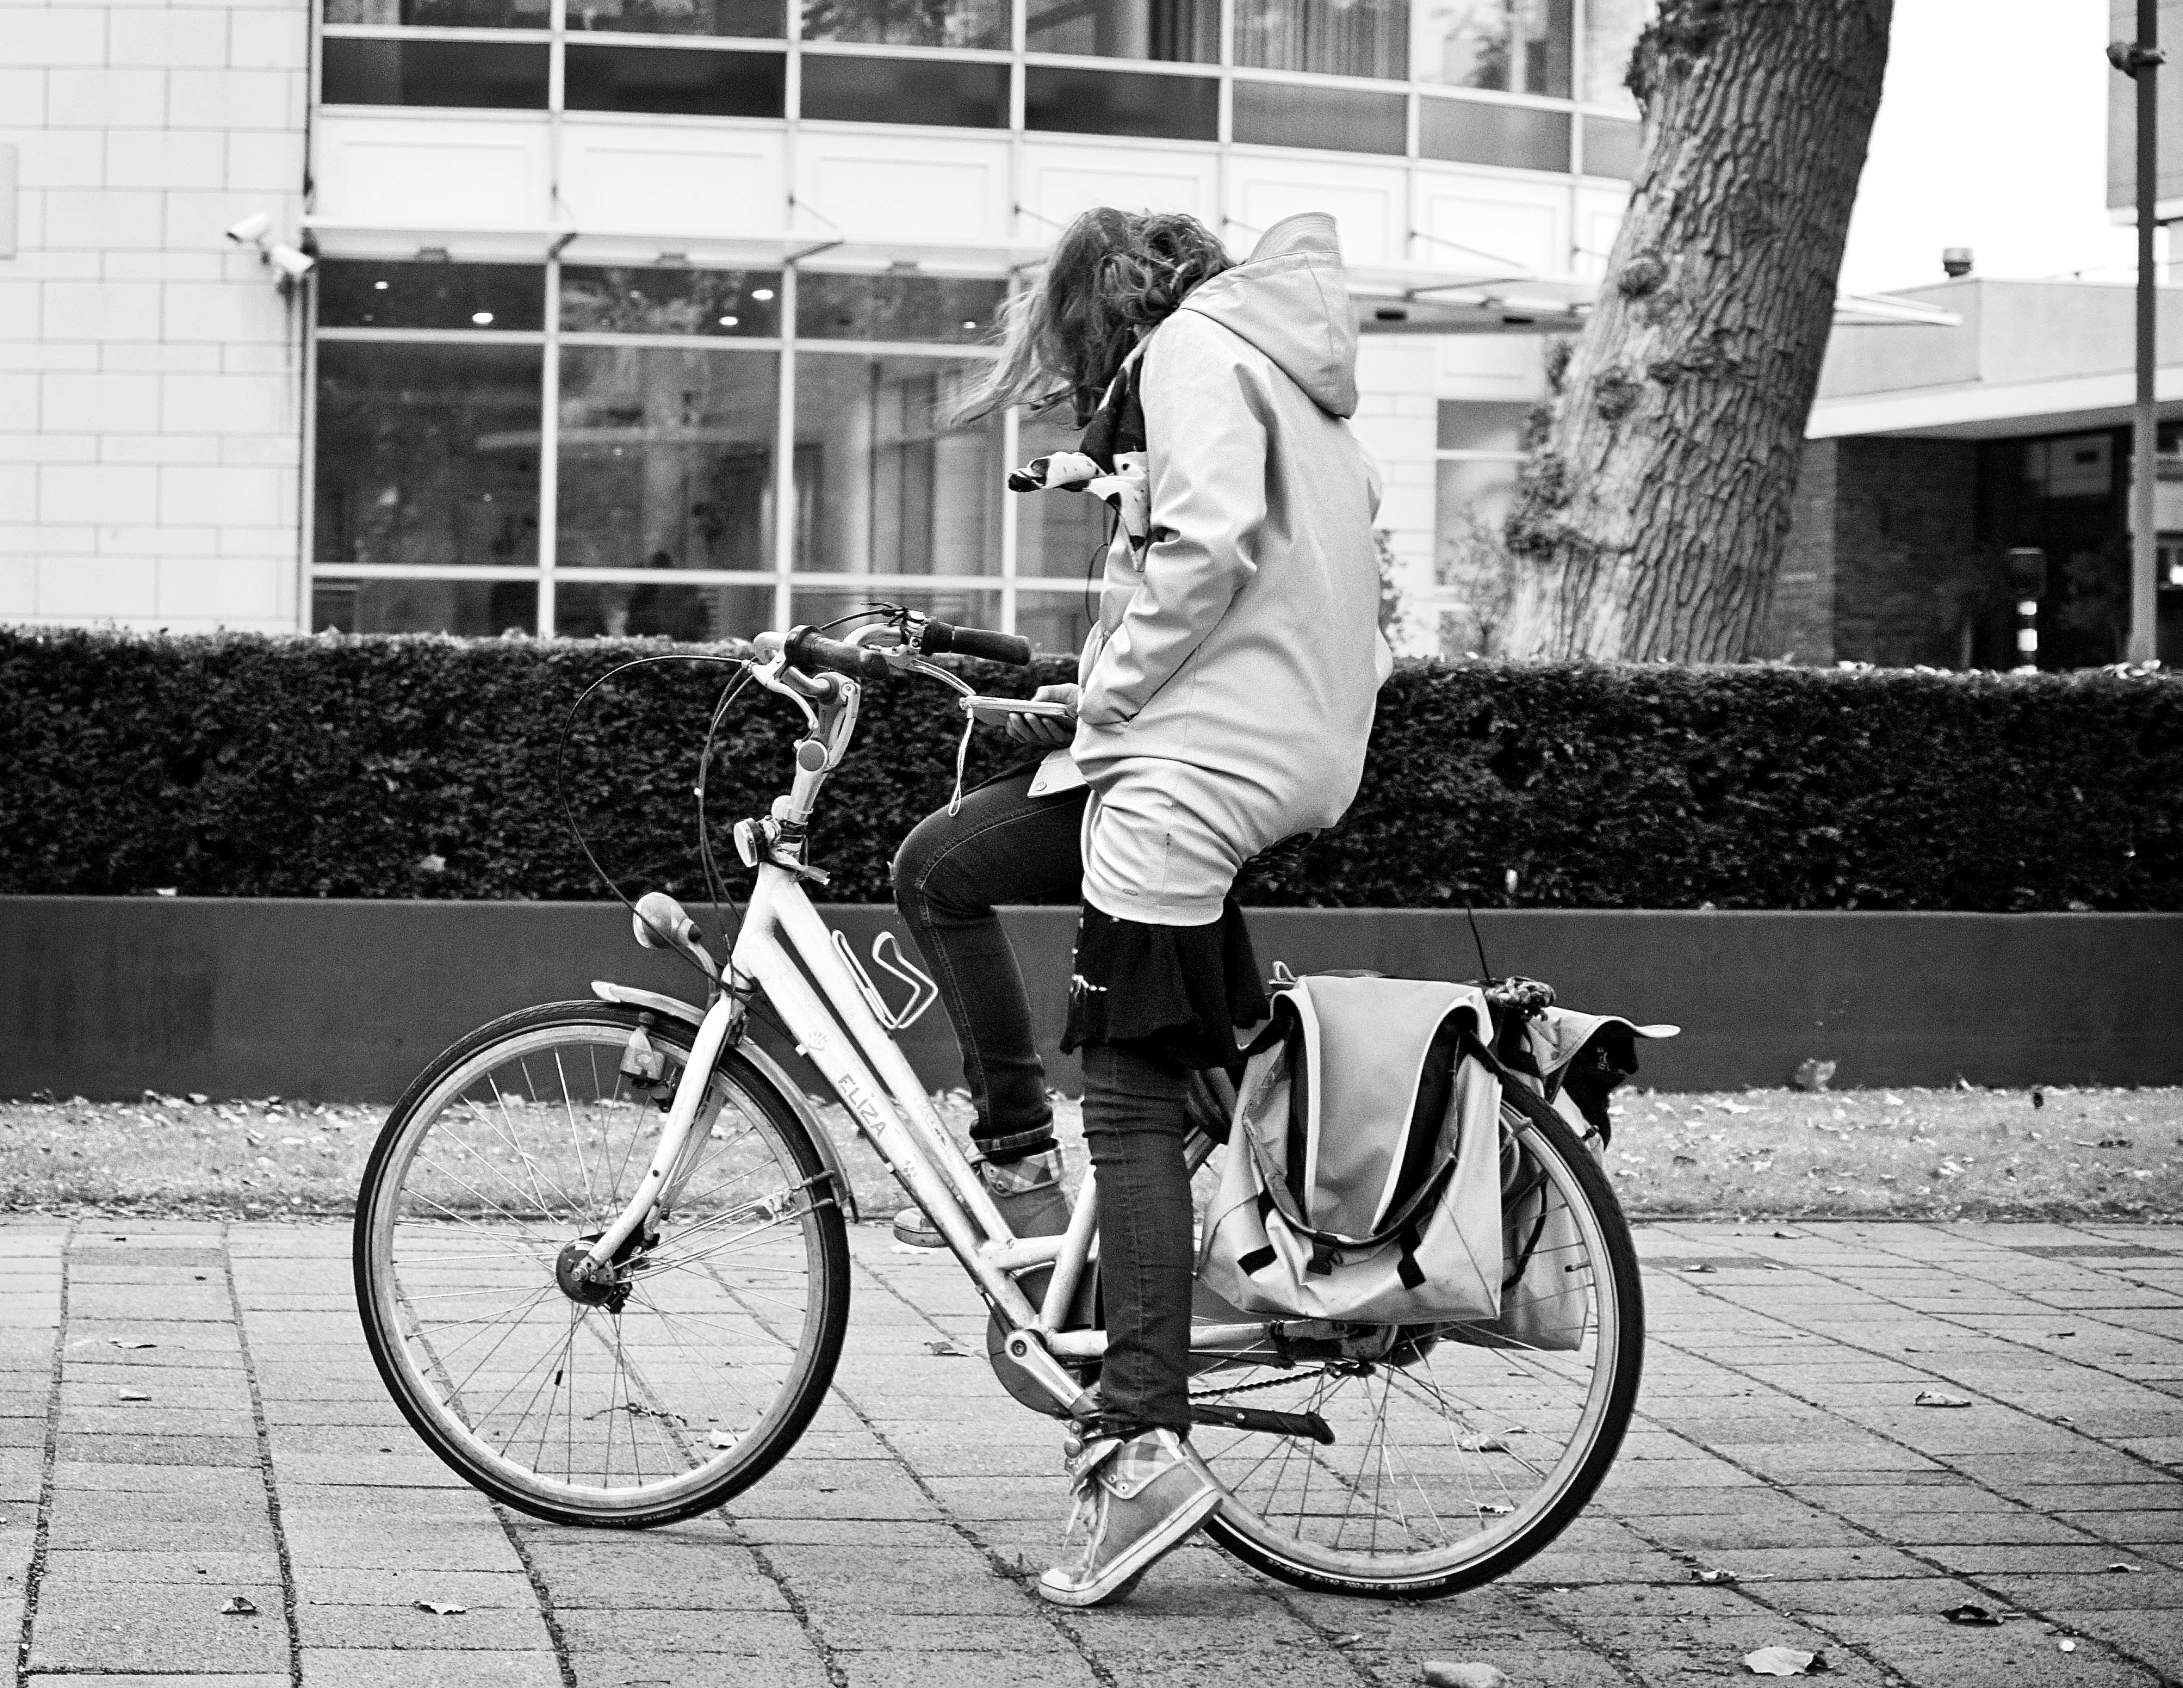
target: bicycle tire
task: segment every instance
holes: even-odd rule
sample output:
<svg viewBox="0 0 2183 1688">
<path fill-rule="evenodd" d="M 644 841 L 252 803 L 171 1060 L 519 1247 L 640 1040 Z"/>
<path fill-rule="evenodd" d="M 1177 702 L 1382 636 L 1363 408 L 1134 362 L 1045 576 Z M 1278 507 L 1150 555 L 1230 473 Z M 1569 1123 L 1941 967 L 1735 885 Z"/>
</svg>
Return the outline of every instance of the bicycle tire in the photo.
<svg viewBox="0 0 2183 1688">
<path fill-rule="evenodd" d="M 1322 1592 L 1405 1600 L 1439 1599 L 1496 1579 L 1547 1547 L 1585 1507 L 1614 1461 L 1635 1405 L 1641 1377 L 1644 1321 L 1638 1263 L 1630 1232 L 1606 1176 L 1570 1130 L 1503 1114 L 1512 1138 L 1537 1159 L 1551 1187 L 1561 1194 L 1584 1247 L 1591 1299 L 1585 1326 L 1593 1344 L 1593 1362 L 1577 1424 L 1545 1479 L 1528 1495 L 1503 1488 L 1511 1504 L 1475 1508 L 1480 1519 L 1502 1512 L 1464 1538 L 1406 1553 L 1356 1551 L 1350 1512 L 1329 1532 L 1325 1517 L 1310 1512 L 1310 1466 L 1306 1470 L 1296 1523 L 1252 1504 L 1250 1483 L 1240 1482 L 1207 1525 L 1210 1538 L 1247 1565 L 1291 1585 Z M 1431 1368 L 1433 1353 L 1500 1359 L 1505 1370 L 1523 1345 L 1482 1342 L 1459 1326 L 1444 1326 L 1416 1363 Z M 1480 1466 L 1522 1457 L 1517 1425 L 1496 1451 L 1492 1435 L 1478 1436 Z M 1242 1438 L 1207 1456 L 1217 1472 L 1235 1473 L 1252 1445 Z M 1285 1401 L 1246 1393 L 1244 1401 L 1307 1410 L 1330 1410 L 1327 1402 Z M 1403 1366 L 1383 1363 L 1382 1417 Z M 1445 1395 L 1436 1375 L 1428 1386 L 1444 1413 L 1464 1399 Z M 1434 1480 L 1447 1488 L 1448 1449 L 1432 1447 L 1443 1467 Z M 1386 1465 L 1392 1441 L 1382 1425 L 1378 1459 Z M 1203 1449 L 1214 1437 L 1202 1425 L 1196 1439 Z M 1331 1449 L 1304 1454 L 1306 1460 L 1327 1460 Z M 1373 1548 L 1378 1544 L 1378 1516 L 1371 1515 Z M 1525 1356 L 1539 1370 L 1541 1349 Z M 1247 1372 L 1241 1390 L 1258 1388 Z M 1296 1456 L 1294 1438 L 1282 1472 Z"/>
<path fill-rule="evenodd" d="M 664 1226 L 626 1259 L 623 1297 L 613 1306 L 579 1299 L 554 1271 L 574 1239 L 599 1233 L 620 1204 L 624 1175 L 641 1174 L 675 1077 L 689 1054 L 689 1028 L 629 1006 L 587 1000 L 539 1005 L 495 1020 L 459 1040 L 424 1070 L 395 1105 L 365 1166 L 354 1223 L 353 1274 L 366 1339 L 383 1382 L 424 1443 L 469 1484 L 517 1509 L 564 1524 L 646 1529 L 713 1509 L 766 1474 L 802 1435 L 830 1386 L 845 1334 L 850 1283 L 846 1228 L 823 1159 L 788 1101 L 734 1048 L 722 1052 Z M 454 1302 L 447 1312 L 506 1297 L 506 1328 L 458 1384 L 448 1355 L 491 1334 L 486 1317 L 436 1319 L 427 1302 Z M 603 1419 L 605 1465 L 597 1480 L 577 1455 L 578 1427 Z M 604 1055 L 632 1061 L 639 1031 L 662 1070 L 640 1085 Z M 562 1094 L 548 1103 L 537 1090 L 550 1051 Z M 601 1389 L 598 1349 L 613 1356 L 598 1411 L 579 1412 Z M 515 1428 L 502 1405 L 537 1378 Z M 521 1360 L 524 1367 L 489 1409 L 477 1404 Z M 626 1432 L 630 1473 L 617 1485 L 613 1466 Z M 497 1074 L 520 1074 L 528 1092 L 503 1084 Z M 545 1410 L 533 1442 L 530 1416 L 542 1400 Z M 644 1475 L 647 1448 L 659 1475 Z"/>
</svg>

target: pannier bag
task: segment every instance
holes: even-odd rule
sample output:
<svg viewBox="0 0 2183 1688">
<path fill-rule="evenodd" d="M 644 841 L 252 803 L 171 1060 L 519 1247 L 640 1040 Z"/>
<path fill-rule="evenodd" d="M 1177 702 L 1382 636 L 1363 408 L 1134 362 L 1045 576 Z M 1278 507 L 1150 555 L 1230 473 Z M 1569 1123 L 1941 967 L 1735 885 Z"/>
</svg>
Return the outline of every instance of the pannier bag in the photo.
<svg viewBox="0 0 2183 1688">
<path fill-rule="evenodd" d="M 1242 1313 L 1366 1323 L 1458 1323 L 1445 1336 L 1491 1345 L 1570 1348 L 1582 1341 L 1589 1286 L 1565 1272 L 1578 1237 L 1569 1213 L 1532 1158 L 1502 1128 L 1551 1111 L 1579 1135 L 1604 1135 L 1606 1092 L 1635 1066 L 1629 1039 L 1675 1032 L 1543 1006 L 1505 1013 L 1498 1034 L 1487 994 L 1471 984 L 1318 974 L 1284 983 L 1248 1055 L 1220 1186 L 1207 1213 L 1199 1281 Z"/>
<path fill-rule="evenodd" d="M 1568 1206 L 1558 1198 L 1537 1159 L 1515 1138 L 1525 1115 L 1547 1102 L 1597 1161 L 1611 1134 L 1605 1097 L 1638 1068 L 1633 1041 L 1675 1036 L 1680 1028 L 1665 1024 L 1640 1026 L 1620 1017 L 1587 1015 L 1548 1005 L 1508 1026 L 1500 1043 L 1503 1070 L 1502 1117 L 1510 1129 L 1502 1145 L 1502 1215 L 1505 1270 L 1499 1317 L 1445 1334 L 1474 1344 L 1565 1351 L 1580 1347 L 1589 1315 L 1588 1283 L 1564 1269 L 1581 1258 L 1579 1229 Z"/>
<path fill-rule="evenodd" d="M 1293 981 L 1274 993 L 1271 1020 L 1252 1042 L 1218 1190 L 1208 1211 L 1199 1278 L 1243 1313 L 1385 1324 L 1493 1318 L 1500 1310 L 1502 1274 L 1499 1082 L 1483 1065 L 1460 1055 L 1463 1042 L 1492 1034 L 1486 998 L 1477 987 L 1443 982 L 1315 975 Z"/>
</svg>

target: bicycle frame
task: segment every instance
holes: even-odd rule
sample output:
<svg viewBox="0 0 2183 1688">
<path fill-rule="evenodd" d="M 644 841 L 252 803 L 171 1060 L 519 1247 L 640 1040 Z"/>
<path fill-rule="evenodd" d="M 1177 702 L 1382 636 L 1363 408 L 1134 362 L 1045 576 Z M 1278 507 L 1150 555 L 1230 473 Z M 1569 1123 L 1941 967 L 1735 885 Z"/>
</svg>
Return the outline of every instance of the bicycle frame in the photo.
<svg viewBox="0 0 2183 1688">
<path fill-rule="evenodd" d="M 729 977 L 759 986 L 805 1056 L 833 1088 L 861 1132 L 940 1233 L 1009 1331 L 1007 1353 L 1065 1408 L 1085 1408 L 1082 1387 L 1053 1357 L 1095 1358 L 1106 1348 L 1104 1331 L 1060 1331 L 1090 1259 L 1097 1216 L 1096 1180 L 1087 1171 L 1066 1234 L 1018 1240 L 945 1126 L 924 1087 L 837 952 L 829 929 L 802 889 L 810 870 L 778 856 L 757 862 L 757 885 L 744 913 L 730 960 Z M 721 991 L 703 1015 L 651 1162 L 632 1197 L 586 1254 L 585 1271 L 602 1272 L 673 1188 L 721 1052 L 744 1036 L 745 1006 L 737 991 Z M 774 822 L 803 823 L 853 734 L 859 693 L 855 683 L 837 676 L 815 683 L 776 659 L 753 667 L 754 679 L 799 703 L 812 735 L 799 743 L 793 788 L 774 805 Z M 1265 1341 L 1264 1324 L 1204 1325 L 1194 1330 L 1194 1351 L 1230 1353 Z M 1033 1306 L 1012 1274 L 1048 1263 L 1053 1268 L 1041 1306 Z M 944 671 L 915 661 L 902 665 L 935 675 L 967 695 L 968 689 Z"/>
</svg>

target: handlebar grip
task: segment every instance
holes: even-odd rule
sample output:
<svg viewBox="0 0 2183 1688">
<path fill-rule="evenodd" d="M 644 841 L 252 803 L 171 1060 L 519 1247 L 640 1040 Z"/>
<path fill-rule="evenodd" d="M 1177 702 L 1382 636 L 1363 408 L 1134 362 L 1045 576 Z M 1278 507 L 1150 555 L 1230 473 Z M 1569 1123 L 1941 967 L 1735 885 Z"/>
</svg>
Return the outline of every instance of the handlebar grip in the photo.
<svg viewBox="0 0 2183 1688">
<path fill-rule="evenodd" d="M 1032 659 L 1032 647 L 1029 640 L 1021 636 L 983 629 L 959 627 L 934 619 L 927 619 L 920 632 L 918 648 L 921 655 L 958 654 L 1018 666 L 1028 665 Z"/>
<path fill-rule="evenodd" d="M 789 664 L 807 672 L 823 669 L 859 678 L 878 679 L 886 677 L 890 671 L 884 656 L 878 651 L 825 637 L 808 626 L 800 626 L 791 630 L 784 643 L 784 651 Z"/>
</svg>

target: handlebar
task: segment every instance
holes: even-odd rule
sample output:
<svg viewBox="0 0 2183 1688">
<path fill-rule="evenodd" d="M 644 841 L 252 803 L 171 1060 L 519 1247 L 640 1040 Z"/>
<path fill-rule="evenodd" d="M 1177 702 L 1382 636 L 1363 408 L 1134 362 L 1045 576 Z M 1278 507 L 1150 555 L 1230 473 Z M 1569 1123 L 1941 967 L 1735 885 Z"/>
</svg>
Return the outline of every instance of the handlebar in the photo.
<svg viewBox="0 0 2183 1688">
<path fill-rule="evenodd" d="M 891 672 L 884 656 L 879 650 L 827 638 L 806 625 L 791 630 L 782 644 L 786 659 L 793 666 L 808 672 L 826 670 L 864 679 L 881 679 Z"/>
<path fill-rule="evenodd" d="M 955 626 L 929 617 L 920 628 L 917 648 L 920 655 L 958 654 L 1016 666 L 1028 665 L 1032 659 L 1032 645 L 1025 637 L 989 630 Z"/>
</svg>

